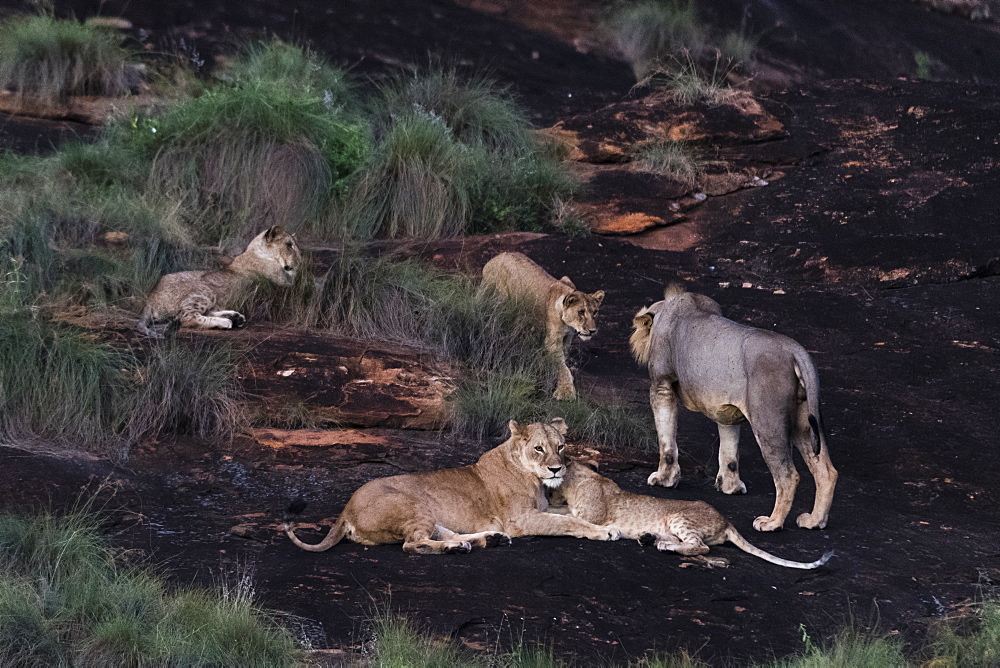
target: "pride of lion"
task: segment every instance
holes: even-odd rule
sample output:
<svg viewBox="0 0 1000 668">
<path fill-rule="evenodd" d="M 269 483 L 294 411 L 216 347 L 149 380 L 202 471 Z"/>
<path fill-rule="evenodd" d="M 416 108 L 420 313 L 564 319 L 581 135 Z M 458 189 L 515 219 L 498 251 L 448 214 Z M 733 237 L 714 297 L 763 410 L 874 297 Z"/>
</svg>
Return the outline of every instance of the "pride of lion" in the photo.
<svg viewBox="0 0 1000 668">
<path fill-rule="evenodd" d="M 420 554 L 465 553 L 476 547 L 509 545 L 512 538 L 531 535 L 558 535 L 607 541 L 625 537 L 684 555 L 704 555 L 710 546 L 728 542 L 753 555 L 780 566 L 809 569 L 824 565 L 833 553 L 809 563 L 778 558 L 750 544 L 720 513 L 706 503 L 666 499 L 627 492 L 583 463 L 566 460 L 564 419 L 529 424 L 509 423 L 510 437 L 470 466 L 371 480 L 356 491 L 324 539 L 314 545 L 301 540 L 287 522 L 284 530 L 293 543 L 306 551 L 326 551 L 345 538 L 366 545 L 402 543 L 404 551 Z M 717 490 L 727 494 L 746 493 L 738 468 L 740 424 L 749 423 L 774 480 L 776 496 L 772 514 L 755 518 L 752 526 L 759 531 L 780 530 L 791 508 L 799 477 L 792 460 L 793 447 L 799 451 L 814 479 L 816 491 L 812 510 L 797 517 L 799 528 L 825 528 L 838 476 L 829 456 L 820 408 L 818 374 L 807 351 L 790 338 L 725 319 L 717 302 L 673 284 L 666 289 L 662 300 L 639 310 L 633 319 L 630 343 L 634 357 L 649 369 L 651 406 L 659 445 L 659 464 L 646 483 L 674 488 L 680 480 L 677 440 L 677 403 L 716 421 L 720 439 Z M 290 285 L 302 259 L 296 241 L 277 226 L 261 232 L 225 270 L 185 272 L 164 276 L 147 301 L 138 328 L 152 336 L 163 336 L 151 325 L 166 318 L 201 328 L 236 328 L 245 324 L 242 314 L 222 308 L 248 278 L 259 274 L 280 285 Z M 501 253 L 487 262 L 482 271 L 482 287 L 502 298 L 522 298 L 544 333 L 545 348 L 558 361 L 559 375 L 553 395 L 557 400 L 575 399 L 578 392 L 565 355 L 574 335 L 587 342 L 597 331 L 596 319 L 606 292 L 583 293 L 567 276 L 558 280 L 522 253 Z"/>
</svg>

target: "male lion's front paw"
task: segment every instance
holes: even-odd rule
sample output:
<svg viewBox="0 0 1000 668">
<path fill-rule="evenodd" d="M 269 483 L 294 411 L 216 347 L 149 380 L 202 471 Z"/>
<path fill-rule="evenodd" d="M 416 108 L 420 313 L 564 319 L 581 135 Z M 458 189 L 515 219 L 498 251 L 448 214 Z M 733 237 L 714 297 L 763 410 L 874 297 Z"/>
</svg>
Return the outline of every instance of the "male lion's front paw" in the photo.
<svg viewBox="0 0 1000 668">
<path fill-rule="evenodd" d="M 236 311 L 231 314 L 226 316 L 230 321 L 232 323 L 231 328 L 234 329 L 240 329 L 246 326 L 246 317 Z"/>
<path fill-rule="evenodd" d="M 658 485 L 666 487 L 675 487 L 680 481 L 681 475 L 679 466 L 666 471 L 657 470 L 648 477 L 647 482 L 648 485 Z"/>
<path fill-rule="evenodd" d="M 796 523 L 798 527 L 806 529 L 822 529 L 826 527 L 827 523 L 827 518 L 818 519 L 814 517 L 812 513 L 803 513 L 797 517 Z"/>
<path fill-rule="evenodd" d="M 726 494 L 745 494 L 747 490 L 746 485 L 737 477 L 725 477 L 721 475 L 716 477 L 715 488 Z"/>
<path fill-rule="evenodd" d="M 759 516 L 754 520 L 753 525 L 755 530 L 763 532 L 772 532 L 782 529 L 783 523 L 772 519 L 770 516 Z"/>
</svg>

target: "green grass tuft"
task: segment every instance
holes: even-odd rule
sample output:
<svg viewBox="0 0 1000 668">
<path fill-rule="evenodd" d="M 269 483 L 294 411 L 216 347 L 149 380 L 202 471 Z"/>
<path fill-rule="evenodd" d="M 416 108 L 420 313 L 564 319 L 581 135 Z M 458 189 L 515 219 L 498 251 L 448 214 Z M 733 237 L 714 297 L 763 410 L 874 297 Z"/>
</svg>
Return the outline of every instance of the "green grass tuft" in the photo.
<svg viewBox="0 0 1000 668">
<path fill-rule="evenodd" d="M 43 513 L 32 517 L 0 514 L 0 660 L 6 665 L 261 666 L 295 666 L 302 658 L 293 638 L 256 605 L 250 580 L 242 578 L 217 590 L 191 589 L 174 590 L 151 571 L 126 564 L 108 545 L 91 518 L 80 512 L 62 518 Z"/>
<path fill-rule="evenodd" d="M 637 79 L 645 77 L 656 62 L 682 50 L 686 50 L 699 56 L 709 47 L 709 36 L 706 30 L 699 22 L 694 5 L 690 0 L 641 0 L 637 2 L 621 2 L 612 9 L 605 22 L 605 31 L 609 33 L 614 45 L 627 61 L 631 63 Z"/>
<path fill-rule="evenodd" d="M 693 187 L 697 182 L 702 170 L 702 162 L 684 141 L 661 141 L 643 145 L 637 152 L 636 159 L 639 165 L 646 170 L 672 179 L 680 183 Z"/>
<path fill-rule="evenodd" d="M 124 95 L 139 82 L 136 68 L 131 64 L 132 54 L 123 47 L 124 36 L 112 30 L 82 23 L 74 19 L 57 19 L 51 13 L 7 19 L 0 26 L 0 88 L 9 88 L 20 94 L 31 94 L 44 104 L 62 103 L 70 95 L 94 95 L 117 96 Z"/>
<path fill-rule="evenodd" d="M 949 620 L 936 627 L 930 646 L 931 659 L 923 665 L 938 668 L 986 668 L 1000 665 L 1000 601 L 985 601 L 979 605 L 974 618 L 957 623 L 953 620 Z"/>
</svg>

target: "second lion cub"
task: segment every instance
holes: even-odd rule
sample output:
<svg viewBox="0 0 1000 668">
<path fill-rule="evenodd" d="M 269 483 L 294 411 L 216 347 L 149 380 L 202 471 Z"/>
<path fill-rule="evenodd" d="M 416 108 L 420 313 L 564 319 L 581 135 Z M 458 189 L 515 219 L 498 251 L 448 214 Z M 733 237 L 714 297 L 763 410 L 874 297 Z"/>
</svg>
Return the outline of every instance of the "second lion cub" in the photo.
<svg viewBox="0 0 1000 668">
<path fill-rule="evenodd" d="M 544 325 L 546 350 L 555 355 L 559 365 L 559 378 L 553 397 L 559 400 L 576 398 L 576 392 L 573 377 L 566 363 L 566 351 L 575 332 L 585 342 L 598 331 L 595 320 L 605 294 L 602 290 L 589 294 L 579 291 L 567 276 L 557 280 L 523 253 L 503 253 L 493 258 L 484 266 L 482 274 L 483 285 L 495 288 L 500 295 L 527 298 L 534 306 L 534 316 Z"/>
<path fill-rule="evenodd" d="M 574 462 L 569 465 L 562 485 L 553 492 L 553 502 L 565 499 L 568 513 L 593 524 L 613 526 L 619 530 L 622 538 L 633 538 L 645 545 L 655 544 L 658 550 L 675 552 L 684 555 L 702 555 L 709 552 L 709 546 L 730 542 L 745 552 L 774 564 L 791 568 L 814 569 L 824 564 L 833 556 L 833 552 L 828 552 L 814 562 L 798 562 L 777 557 L 749 543 L 720 512 L 705 502 L 665 499 L 623 491 L 615 482 L 601 475 L 583 463 Z"/>
</svg>

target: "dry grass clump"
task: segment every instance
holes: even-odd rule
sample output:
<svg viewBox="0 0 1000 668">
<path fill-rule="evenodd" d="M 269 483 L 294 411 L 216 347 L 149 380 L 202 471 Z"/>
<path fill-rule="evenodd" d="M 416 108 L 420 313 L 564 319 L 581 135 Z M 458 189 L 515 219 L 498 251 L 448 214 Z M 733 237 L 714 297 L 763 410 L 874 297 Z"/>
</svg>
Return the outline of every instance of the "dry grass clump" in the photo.
<svg viewBox="0 0 1000 668">
<path fill-rule="evenodd" d="M 650 172 L 665 176 L 689 186 L 694 186 L 697 182 L 702 170 L 702 162 L 686 143 L 682 141 L 660 141 L 643 145 L 637 152 L 636 161 L 644 169 Z"/>
<path fill-rule="evenodd" d="M 74 19 L 57 19 L 53 14 L 43 14 L 11 18 L 0 24 L 0 89 L 8 88 L 20 94 L 30 94 L 42 104 L 57 104 L 72 95 L 94 95 L 123 96 L 139 83 L 138 70 L 135 66 L 133 55 L 123 45 L 124 37 L 115 31 L 102 27 L 80 23 Z"/>
</svg>

